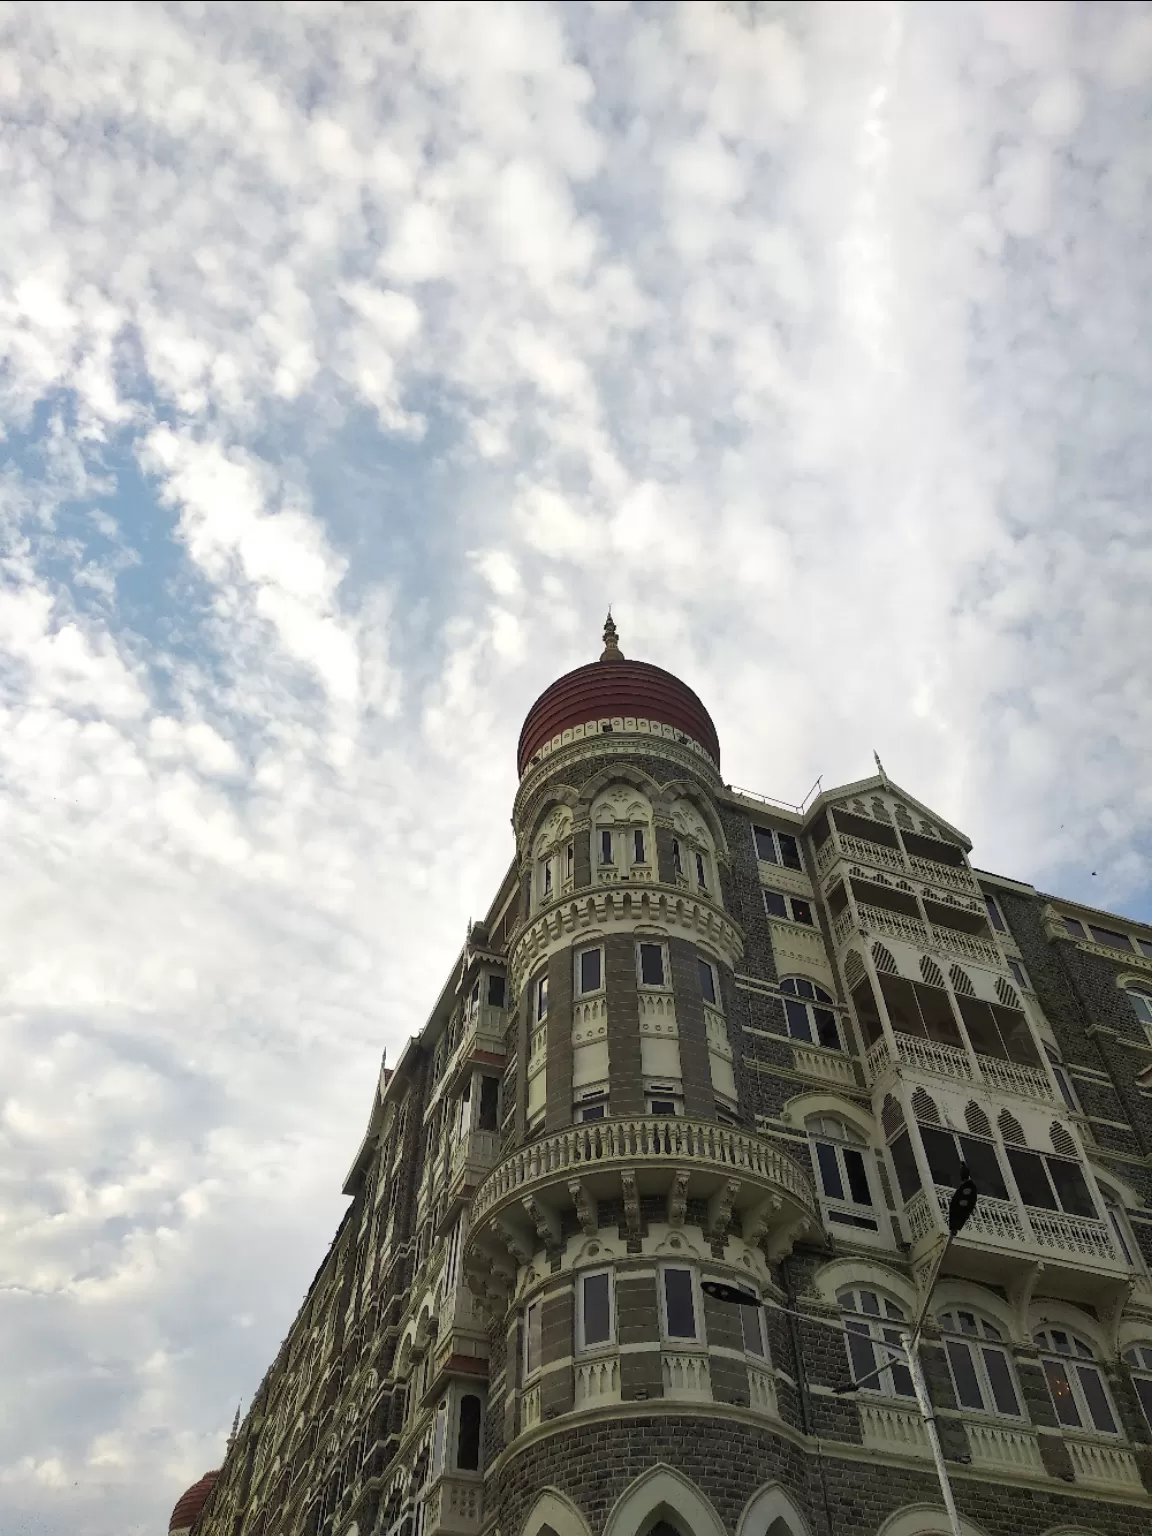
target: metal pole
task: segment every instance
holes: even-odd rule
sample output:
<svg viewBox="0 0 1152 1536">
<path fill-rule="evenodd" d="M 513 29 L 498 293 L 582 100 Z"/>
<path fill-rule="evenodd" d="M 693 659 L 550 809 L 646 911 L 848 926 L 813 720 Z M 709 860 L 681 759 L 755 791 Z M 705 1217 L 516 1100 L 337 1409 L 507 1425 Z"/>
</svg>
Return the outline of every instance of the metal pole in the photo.
<svg viewBox="0 0 1152 1536">
<path fill-rule="evenodd" d="M 940 1485 L 942 1497 L 953 1536 L 963 1536 L 960 1520 L 954 1501 L 931 1402 L 923 1376 L 913 1335 L 907 1331 L 902 1334 L 909 1369 L 920 1411 L 924 1420 Z"/>
</svg>

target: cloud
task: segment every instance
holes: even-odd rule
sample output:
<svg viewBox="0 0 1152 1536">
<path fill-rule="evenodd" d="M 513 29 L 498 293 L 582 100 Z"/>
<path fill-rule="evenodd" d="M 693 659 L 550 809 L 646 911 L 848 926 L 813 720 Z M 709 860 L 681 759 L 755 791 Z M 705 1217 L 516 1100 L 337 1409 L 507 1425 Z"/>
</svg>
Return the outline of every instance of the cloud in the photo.
<svg viewBox="0 0 1152 1536">
<path fill-rule="evenodd" d="M 898 781 L 975 837 L 978 862 L 1147 916 L 1150 900 L 1148 479 L 1150 195 L 1142 113 L 1152 62 L 1148 17 L 1138 10 L 1055 6 L 672 6 L 120 7 L 114 28 L 94 7 L 9 6 L 0 17 L 0 399 L 6 459 L 0 481 L 0 997 L 5 1061 L 0 1160 L 0 1526 L 104 1536 L 159 1530 L 179 1489 L 218 1460 L 235 1401 L 257 1384 L 339 1217 L 339 1188 L 379 1061 L 421 1025 L 463 936 L 507 866 L 515 741 L 525 709 L 554 675 L 593 656 L 609 600 L 626 650 L 681 673 L 715 714 L 728 779 L 786 798 L 866 772 L 875 746 Z"/>
</svg>

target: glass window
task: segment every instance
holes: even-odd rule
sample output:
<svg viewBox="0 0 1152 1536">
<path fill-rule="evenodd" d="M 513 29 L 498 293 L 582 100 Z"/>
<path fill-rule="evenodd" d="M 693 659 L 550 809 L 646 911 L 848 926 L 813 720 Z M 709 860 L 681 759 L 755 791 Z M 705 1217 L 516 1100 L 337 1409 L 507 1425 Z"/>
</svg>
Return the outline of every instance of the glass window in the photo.
<svg viewBox="0 0 1152 1536">
<path fill-rule="evenodd" d="M 536 993 L 536 1020 L 540 1021 L 546 1018 L 548 1010 L 548 980 L 546 975 L 537 980 Z"/>
<path fill-rule="evenodd" d="M 608 829 L 602 829 L 600 835 L 600 863 L 608 865 L 613 864 L 612 849 L 612 832 Z"/>
<path fill-rule="evenodd" d="M 596 1104 L 580 1105 L 578 1113 L 580 1122 L 588 1122 L 602 1120 L 606 1115 L 606 1107 L 604 1103 L 594 1103 Z"/>
<path fill-rule="evenodd" d="M 1062 1098 L 1067 1108 L 1073 1113 L 1080 1114 L 1080 1107 L 1070 1078 L 1066 1070 L 1053 1050 L 1045 1045 L 1045 1050 L 1055 1079 Z"/>
<path fill-rule="evenodd" d="M 744 1350 L 765 1360 L 768 1354 L 763 1309 L 749 1306 L 741 1306 L 739 1310 L 741 1321 Z"/>
<path fill-rule="evenodd" d="M 1133 947 L 1131 939 L 1125 934 L 1089 924 L 1089 931 L 1092 938 L 1096 943 L 1104 946 L 1131 951 Z"/>
<path fill-rule="evenodd" d="M 814 926 L 814 918 L 811 903 L 794 897 L 791 898 L 792 920 L 798 923 Z"/>
<path fill-rule="evenodd" d="M 1009 1198 L 993 1141 L 960 1134 L 937 1127 L 920 1124 L 919 1130 L 934 1183 L 950 1190 L 959 1185 L 961 1163 L 966 1164 L 980 1195 L 1002 1200 Z"/>
<path fill-rule="evenodd" d="M 717 992 L 715 971 L 710 963 L 698 957 L 698 973 L 701 990 L 704 1001 L 714 1007 L 717 1003 Z"/>
<path fill-rule="evenodd" d="M 1034 1152 L 1010 1145 L 1006 1150 L 1023 1204 L 1041 1209 L 1063 1211 L 1069 1214 L 1098 1218 L 1098 1212 L 1079 1163 Z"/>
<path fill-rule="evenodd" d="M 494 1131 L 498 1129 L 498 1112 L 500 1081 L 498 1077 L 485 1075 L 481 1079 L 481 1088 L 478 1123 L 478 1129 Z"/>
<path fill-rule="evenodd" d="M 581 951 L 578 957 L 578 987 L 580 996 L 599 991 L 602 985 L 602 950 L 597 947 Z"/>
<path fill-rule="evenodd" d="M 506 982 L 505 977 L 491 972 L 488 977 L 487 1001 L 489 1006 L 502 1009 L 505 1005 L 506 989 Z"/>
<path fill-rule="evenodd" d="M 812 903 L 796 897 L 786 896 L 779 892 L 764 890 L 763 894 L 766 910 L 770 916 L 786 919 L 809 926 L 816 926 Z"/>
<path fill-rule="evenodd" d="M 1127 995 L 1131 1006 L 1138 1019 L 1145 1025 L 1152 1026 L 1152 994 L 1146 993 L 1138 989 L 1128 988 Z"/>
<path fill-rule="evenodd" d="M 1091 1348 L 1080 1339 L 1063 1329 L 1052 1328 L 1036 1333 L 1035 1342 L 1046 1354 L 1042 1361 L 1048 1386 L 1058 1420 L 1065 1427 L 1094 1429 L 1100 1433 L 1118 1434 L 1117 1423 L 1105 1382 L 1099 1368 L 1095 1365 Z"/>
<path fill-rule="evenodd" d="M 753 833 L 758 858 L 762 861 L 769 862 L 774 864 L 779 862 L 774 836 L 770 830 L 754 826 Z"/>
<path fill-rule="evenodd" d="M 819 1116 L 808 1124 L 819 1183 L 826 1203 L 826 1214 L 830 1222 L 866 1230 L 879 1231 L 879 1223 L 872 1211 L 874 1207 L 862 1137 L 844 1122 L 832 1116 Z"/>
<path fill-rule="evenodd" d="M 999 932 L 1006 932 L 1007 928 L 999 908 L 994 898 L 985 894 L 985 904 L 992 927 Z"/>
<path fill-rule="evenodd" d="M 1019 1397 L 1009 1356 L 999 1343 L 1001 1336 L 997 1328 L 973 1312 L 956 1311 L 941 1315 L 940 1324 L 946 1335 L 945 1346 L 958 1401 L 961 1407 L 985 1413 L 1022 1417 Z"/>
<path fill-rule="evenodd" d="M 594 1273 L 582 1275 L 579 1284 L 578 1336 L 580 1347 L 586 1349 L 610 1343 L 613 1338 L 611 1275 L 607 1270 Z"/>
<path fill-rule="evenodd" d="M 1135 1267 L 1134 1248 L 1120 1202 L 1102 1189 L 1105 1209 L 1118 1249 L 1124 1260 L 1131 1267 Z"/>
<path fill-rule="evenodd" d="M 1139 951 L 1147 958 L 1152 958 L 1152 941 L 1143 938 L 1137 937 L 1134 941 Z"/>
<path fill-rule="evenodd" d="M 797 840 L 791 835 L 781 832 L 776 834 L 781 856 L 781 862 L 787 867 L 797 870 L 802 870 L 802 865 Z"/>
<path fill-rule="evenodd" d="M 802 863 L 796 838 L 789 834 L 757 826 L 753 826 L 753 833 L 758 857 L 761 861 L 779 864 L 797 870 L 802 870 Z"/>
<path fill-rule="evenodd" d="M 470 1393 L 462 1396 L 460 1402 L 457 1448 L 457 1467 L 464 1470 L 478 1470 L 480 1462 L 480 1440 L 482 1416 L 482 1405 L 479 1397 Z"/>
<path fill-rule="evenodd" d="M 866 1289 L 840 1292 L 838 1301 L 845 1314 L 846 1338 L 852 1381 L 862 1383 L 860 1390 L 887 1396 L 913 1397 L 915 1393 L 908 1369 L 891 1350 L 876 1347 L 873 1341 L 883 1340 L 892 1345 L 902 1345 L 900 1325 L 905 1323 L 905 1314 L 899 1306 L 878 1293 Z"/>
<path fill-rule="evenodd" d="M 1068 933 L 1072 936 L 1079 939 L 1084 939 L 1086 935 L 1084 927 L 1078 920 L 1068 917 L 1063 918 L 1064 925 Z"/>
<path fill-rule="evenodd" d="M 1125 1351 L 1123 1357 L 1125 1363 L 1131 1368 L 1133 1385 L 1148 1425 L 1152 1429 L 1152 1345 L 1136 1345 Z"/>
<path fill-rule="evenodd" d="M 633 862 L 639 864 L 645 863 L 645 841 L 644 832 L 637 828 L 633 833 Z"/>
<path fill-rule="evenodd" d="M 650 1097 L 649 1102 L 649 1112 L 655 1115 L 675 1115 L 679 1112 L 677 1099 L 673 1097 Z"/>
<path fill-rule="evenodd" d="M 676 876 L 682 877 L 683 873 L 680 845 L 678 840 L 674 839 L 672 845 L 673 870 Z"/>
<path fill-rule="evenodd" d="M 699 852 L 695 852 L 695 862 L 698 887 L 705 888 L 707 884 L 706 875 L 706 870 L 704 856 Z"/>
<path fill-rule="evenodd" d="M 553 868 L 551 860 L 546 860 L 543 865 L 543 894 L 546 895 L 551 892 L 553 883 Z"/>
<path fill-rule="evenodd" d="M 787 919 L 789 914 L 785 898 L 781 893 L 765 890 L 763 894 L 766 910 L 772 916 Z"/>
<path fill-rule="evenodd" d="M 905 1129 L 894 1138 L 889 1147 L 901 1194 L 906 1202 L 922 1187 L 919 1170 L 909 1134 Z"/>
<path fill-rule="evenodd" d="M 697 1321 L 694 1294 L 693 1272 L 689 1269 L 666 1267 L 663 1272 L 664 1318 L 666 1337 L 673 1339 L 697 1339 Z"/>
<path fill-rule="evenodd" d="M 565 852 L 565 859 L 566 879 L 571 880 L 574 873 L 574 844 L 570 842 L 566 845 Z"/>
<path fill-rule="evenodd" d="M 657 943 L 641 943 L 639 947 L 640 967 L 640 979 L 642 984 L 648 986 L 663 986 L 665 982 L 665 975 L 663 945 Z"/>
<path fill-rule="evenodd" d="M 541 1303 L 533 1302 L 527 1308 L 525 1314 L 524 1355 L 524 1371 L 525 1379 L 529 1378 L 539 1370 L 541 1362 Z"/>
<path fill-rule="evenodd" d="M 1008 958 L 1007 962 L 1009 970 L 1018 986 L 1026 990 L 1030 990 L 1030 984 L 1026 974 L 1021 964 L 1013 958 Z"/>
<path fill-rule="evenodd" d="M 822 988 L 803 978 L 784 977 L 779 984 L 781 992 L 785 994 L 784 1003 L 789 1032 L 793 1038 L 838 1050 L 843 1049 L 837 1016 L 832 1010 L 833 998 Z"/>
</svg>

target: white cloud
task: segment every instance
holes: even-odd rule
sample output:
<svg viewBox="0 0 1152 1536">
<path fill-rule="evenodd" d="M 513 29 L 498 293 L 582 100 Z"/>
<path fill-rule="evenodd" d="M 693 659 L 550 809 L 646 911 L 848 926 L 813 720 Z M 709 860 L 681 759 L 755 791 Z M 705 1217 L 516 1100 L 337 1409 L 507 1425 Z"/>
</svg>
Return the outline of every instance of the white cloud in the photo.
<svg viewBox="0 0 1152 1536">
<path fill-rule="evenodd" d="M 0 1112 L 1 1333 L 0 1525 L 88 1536 L 142 1536 L 219 1453 L 234 1402 L 257 1382 L 325 1245 L 379 1056 L 413 1030 L 508 859 L 514 745 L 524 709 L 552 676 L 593 656 L 609 600 L 626 650 L 682 673 L 714 710 L 731 780 L 787 797 L 867 770 L 875 746 L 896 778 L 975 836 L 980 862 L 1149 911 L 1149 545 L 1146 519 L 1150 196 L 1141 94 L 1152 66 L 1147 16 L 1059 6 L 738 8 L 469 5 L 172 9 L 15 6 L 0 12 L 0 399 L 10 463 L 0 483 L 0 1026 L 11 1071 Z"/>
</svg>

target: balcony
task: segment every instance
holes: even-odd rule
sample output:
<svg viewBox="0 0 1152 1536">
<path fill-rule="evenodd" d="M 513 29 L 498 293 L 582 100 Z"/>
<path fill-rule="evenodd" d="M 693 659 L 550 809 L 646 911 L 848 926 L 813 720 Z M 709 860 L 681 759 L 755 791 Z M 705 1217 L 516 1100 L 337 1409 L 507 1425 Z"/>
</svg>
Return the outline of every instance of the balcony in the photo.
<svg viewBox="0 0 1152 1536">
<path fill-rule="evenodd" d="M 425 1536 L 473 1536 L 481 1527 L 483 1511 L 483 1475 L 456 1472 L 439 1476 L 425 1496 L 425 1517 L 422 1529 Z"/>
<path fill-rule="evenodd" d="M 1057 1095 L 1047 1075 L 1042 1069 L 982 1054 L 976 1054 L 977 1071 L 973 1070 L 972 1059 L 966 1050 L 938 1041 L 897 1032 L 895 1036 L 895 1055 L 886 1037 L 877 1041 L 868 1051 L 865 1063 L 869 1084 L 875 1086 L 898 1064 L 905 1064 L 918 1071 L 965 1081 L 981 1081 L 1001 1092 L 1049 1103 L 1057 1103 Z"/>
<path fill-rule="evenodd" d="M 911 915 L 857 902 L 855 916 L 849 904 L 833 920 L 832 933 L 837 946 L 843 947 L 857 931 L 874 935 L 884 935 L 907 942 L 919 949 L 937 950 L 960 956 L 988 965 L 1000 967 L 1004 961 L 1000 951 L 993 941 L 941 924 L 929 924 Z"/>
<path fill-rule="evenodd" d="M 515 1150 L 489 1173 L 473 1199 L 464 1268 L 474 1295 L 496 1306 L 507 1300 L 520 1264 L 527 1263 L 540 1246 L 555 1252 L 562 1246 L 562 1216 L 574 1210 L 588 1236 L 597 1230 L 597 1201 L 623 1199 L 626 1226 L 638 1236 L 641 1230 L 640 1200 L 645 1196 L 663 1196 L 667 1223 L 681 1227 L 689 1200 L 707 1201 L 707 1232 L 722 1238 L 736 1217 L 746 1240 L 761 1243 L 772 1261 L 789 1251 L 796 1236 L 819 1225 L 809 1177 L 792 1158 L 759 1136 L 714 1123 L 674 1117 L 641 1117 L 605 1120 L 570 1127 Z"/>
<path fill-rule="evenodd" d="M 965 1423 L 973 1469 L 997 1473 L 1042 1478 L 1047 1476 L 1035 1431 L 989 1422 L 979 1422 L 972 1420 Z"/>
<path fill-rule="evenodd" d="M 862 838 L 838 832 L 832 832 L 816 853 L 817 872 L 823 877 L 838 861 L 855 861 L 906 874 L 908 868 L 900 851 Z"/>
<path fill-rule="evenodd" d="M 1028 1288 L 1042 1269 L 1047 1294 L 1104 1304 L 1128 1288 L 1128 1268 L 1116 1250 L 1108 1225 L 1103 1221 L 1028 1207 L 982 1195 L 971 1218 L 952 1244 L 949 1268 L 969 1279 L 1014 1288 Z M 905 1205 L 903 1215 L 914 1263 L 927 1254 L 948 1231 L 947 1213 L 953 1190 L 938 1185 L 932 1191 L 919 1190 Z"/>
<path fill-rule="evenodd" d="M 509 1016 L 507 1011 L 487 1004 L 480 1004 L 464 1017 L 461 1037 L 446 1067 L 446 1077 L 450 1087 L 455 1087 L 469 1064 L 476 1060 L 502 1066 L 505 1052 L 505 1034 Z"/>
</svg>

